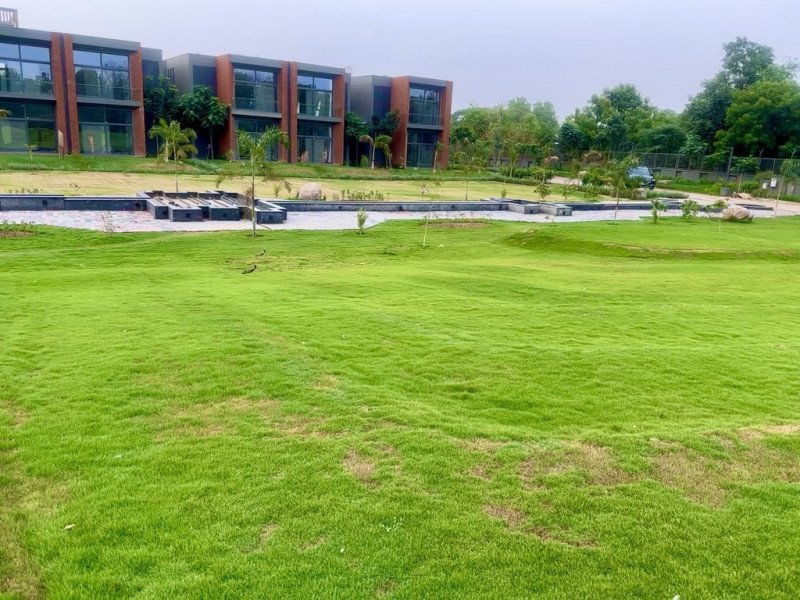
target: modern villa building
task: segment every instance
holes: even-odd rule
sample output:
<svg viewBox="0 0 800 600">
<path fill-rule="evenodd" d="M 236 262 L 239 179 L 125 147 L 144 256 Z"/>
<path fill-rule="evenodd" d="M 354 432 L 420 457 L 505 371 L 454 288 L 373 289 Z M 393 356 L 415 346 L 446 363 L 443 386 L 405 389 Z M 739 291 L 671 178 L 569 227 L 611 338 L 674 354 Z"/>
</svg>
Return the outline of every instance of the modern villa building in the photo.
<svg viewBox="0 0 800 600">
<path fill-rule="evenodd" d="M 446 146 L 439 156 L 439 164 L 446 164 L 453 82 L 412 77 L 359 77 L 352 79 L 343 68 L 250 56 L 185 54 L 163 60 L 161 50 L 146 48 L 135 42 L 18 28 L 16 12 L 10 18 L 0 18 L 0 106 L 7 116 L 0 119 L 0 151 L 62 152 L 66 154 L 122 154 L 145 156 L 148 144 L 144 99 L 144 80 L 166 74 L 183 93 L 207 84 L 230 109 L 228 123 L 212 143 L 206 132 L 197 131 L 199 156 L 236 154 L 236 131 L 261 132 L 271 126 L 280 126 L 289 136 L 290 148 L 275 148 L 275 157 L 287 162 L 344 164 L 345 115 L 351 108 L 367 121 L 397 109 L 401 121 L 392 146 L 396 166 L 432 166 L 436 141 Z"/>
<path fill-rule="evenodd" d="M 394 136 L 391 152 L 394 165 L 402 167 L 432 167 L 436 153 L 436 144 L 441 143 L 443 148 L 436 158 L 438 164 L 445 165 L 449 158 L 449 141 L 453 83 L 449 81 L 412 77 L 359 76 L 352 79 L 351 94 L 351 109 L 369 123 L 375 117 L 380 118 L 394 109 L 398 112 L 400 125 Z"/>
<path fill-rule="evenodd" d="M 190 91 L 197 85 L 207 85 L 213 88 L 220 100 L 231 107 L 228 123 L 219 137 L 217 153 L 236 152 L 236 132 L 241 130 L 257 134 L 272 126 L 279 126 L 289 135 L 290 148 L 274 148 L 275 156 L 285 161 L 342 164 L 344 143 L 344 116 L 348 102 L 347 93 L 349 75 L 341 68 L 230 54 L 215 57 L 195 54 L 185 54 L 165 60 L 167 76 L 184 92 Z M 201 149 L 207 144 L 202 141 L 197 144 Z"/>
<path fill-rule="evenodd" d="M 145 49 L 135 42 L 0 26 L 0 108 L 6 111 L 7 116 L 0 120 L 0 150 L 57 152 L 60 146 L 65 153 L 104 154 L 130 154 L 141 156 L 145 155 L 145 135 L 143 104 L 143 84 L 145 65 L 150 72 L 158 72 L 161 59 L 160 50 Z"/>
</svg>

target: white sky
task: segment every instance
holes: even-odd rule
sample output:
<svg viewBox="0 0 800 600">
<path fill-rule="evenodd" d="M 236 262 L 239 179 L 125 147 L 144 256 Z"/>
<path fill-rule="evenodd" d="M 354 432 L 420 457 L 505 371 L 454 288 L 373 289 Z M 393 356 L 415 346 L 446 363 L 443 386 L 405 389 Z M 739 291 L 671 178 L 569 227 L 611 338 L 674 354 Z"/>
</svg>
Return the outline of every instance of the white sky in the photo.
<svg viewBox="0 0 800 600">
<path fill-rule="evenodd" d="M 21 26 L 139 41 L 146 46 L 164 49 L 165 57 L 186 52 L 217 54 L 229 52 L 345 67 L 355 74 L 415 75 L 454 80 L 454 109 L 474 104 L 493 105 L 521 95 L 532 101 L 551 100 L 562 117 L 584 104 L 592 94 L 617 83 L 633 83 L 659 107 L 680 110 L 704 80 L 718 71 L 724 43 L 740 34 L 773 47 L 779 60 L 800 56 L 800 0 L 548 0 L 425 0 L 224 0 L 3 0 L 4 4 L 20 9 Z"/>
</svg>

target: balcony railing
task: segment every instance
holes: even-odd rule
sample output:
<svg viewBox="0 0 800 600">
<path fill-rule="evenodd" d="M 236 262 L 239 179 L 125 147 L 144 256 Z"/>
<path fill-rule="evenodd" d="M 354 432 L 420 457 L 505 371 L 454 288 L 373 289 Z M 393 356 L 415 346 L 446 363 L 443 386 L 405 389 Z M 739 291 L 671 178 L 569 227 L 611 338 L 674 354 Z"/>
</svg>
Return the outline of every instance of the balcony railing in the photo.
<svg viewBox="0 0 800 600">
<path fill-rule="evenodd" d="M 18 79 L 0 78 L 0 93 L 9 93 L 30 94 L 46 96 L 53 96 L 53 85 L 52 81 Z"/>
<path fill-rule="evenodd" d="M 304 104 L 298 103 L 297 108 L 297 114 L 301 117 L 317 117 L 342 119 L 344 111 L 341 107 L 333 107 L 325 105 L 320 105 Z"/>
<path fill-rule="evenodd" d="M 139 95 L 140 90 L 129 86 L 118 86 L 87 84 L 77 84 L 76 89 L 77 98 L 84 99 L 113 100 L 130 101 L 136 99 Z"/>
<path fill-rule="evenodd" d="M 238 97 L 234 99 L 234 109 L 249 110 L 268 113 L 281 113 L 281 105 L 279 101 L 275 100 L 255 98 L 242 98 Z"/>
<path fill-rule="evenodd" d="M 443 127 L 444 119 L 438 115 L 411 113 L 409 116 L 409 124 L 418 125 L 425 125 L 430 126 Z"/>
</svg>

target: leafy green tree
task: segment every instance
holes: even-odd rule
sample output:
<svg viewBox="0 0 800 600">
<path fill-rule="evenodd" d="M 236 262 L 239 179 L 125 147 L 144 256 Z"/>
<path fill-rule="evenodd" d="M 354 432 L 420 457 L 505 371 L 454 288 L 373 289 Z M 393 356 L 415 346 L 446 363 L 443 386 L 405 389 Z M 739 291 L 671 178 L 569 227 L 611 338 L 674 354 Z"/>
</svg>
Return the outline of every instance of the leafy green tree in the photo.
<svg viewBox="0 0 800 600">
<path fill-rule="evenodd" d="M 367 123 L 357 114 L 353 112 L 347 112 L 345 115 L 345 132 L 344 130 L 345 140 L 349 149 L 350 164 L 358 164 L 358 144 L 362 137 L 368 135 L 369 129 Z"/>
<path fill-rule="evenodd" d="M 145 78 L 144 87 L 144 101 L 143 103 L 145 115 L 150 117 L 154 123 L 162 119 L 166 121 L 177 120 L 179 113 L 179 101 L 180 93 L 177 87 L 164 75 L 160 75 L 157 79 L 152 77 Z"/>
<path fill-rule="evenodd" d="M 702 91 L 690 99 L 682 116 L 686 129 L 708 146 L 713 144 L 716 133 L 724 127 L 727 110 L 732 100 L 733 89 L 724 73 L 720 73 L 712 79 L 705 82 Z"/>
<path fill-rule="evenodd" d="M 168 122 L 179 119 L 178 101 L 180 96 L 178 88 L 165 75 L 161 75 L 157 78 L 149 77 L 145 79 L 143 95 L 144 99 L 143 103 L 145 120 L 145 124 L 148 130 L 162 119 Z M 155 137 L 155 153 L 157 153 L 161 142 Z M 149 147 L 148 152 L 153 151 Z"/>
<path fill-rule="evenodd" d="M 370 135 L 375 139 L 381 135 L 387 135 L 391 138 L 393 138 L 400 125 L 400 118 L 397 110 L 393 110 L 381 117 L 375 116 L 372 120 L 372 126 L 370 130 Z"/>
<path fill-rule="evenodd" d="M 187 125 L 208 133 L 209 139 L 209 155 L 213 160 L 214 154 L 213 142 L 215 133 L 225 126 L 228 120 L 229 106 L 221 102 L 209 86 L 196 86 L 192 92 L 182 95 L 179 100 L 178 105 L 181 121 Z"/>
<path fill-rule="evenodd" d="M 678 151 L 681 154 L 688 156 L 691 161 L 695 161 L 705 155 L 708 149 L 708 144 L 701 139 L 697 134 L 691 133 L 685 137 L 686 138 L 683 144 Z"/>
<path fill-rule="evenodd" d="M 735 153 L 754 154 L 761 152 L 771 155 L 789 154 L 793 148 L 800 146 L 800 87 L 796 82 L 789 80 L 761 80 L 744 89 L 734 91 L 732 102 L 726 113 L 725 129 L 717 133 L 717 148 L 721 149 L 733 147 Z"/>
<path fill-rule="evenodd" d="M 737 37 L 735 40 L 724 45 L 725 56 L 723 60 L 723 72 L 734 89 L 742 90 L 754 84 L 763 78 L 766 74 L 770 73 L 775 64 L 774 51 L 771 47 L 753 42 L 744 37 Z"/>
<path fill-rule="evenodd" d="M 589 140 L 587 135 L 572 121 L 566 120 L 561 126 L 558 137 L 558 149 L 560 154 L 565 157 L 579 157 L 583 153 L 589 149 Z"/>
<path fill-rule="evenodd" d="M 669 123 L 657 124 L 640 132 L 637 145 L 639 150 L 643 152 L 668 153 L 678 153 L 687 139 L 686 132 L 675 122 Z"/>
<path fill-rule="evenodd" d="M 151 128 L 149 134 L 151 138 L 160 139 L 164 141 L 159 153 L 160 158 L 166 161 L 172 160 L 174 165 L 176 193 L 180 190 L 178 177 L 179 164 L 197 152 L 195 145 L 196 133 L 192 128 L 183 128 L 178 121 L 166 121 L 162 119 Z"/>
<path fill-rule="evenodd" d="M 288 188 L 286 181 L 277 174 L 274 163 L 269 159 L 276 144 L 287 149 L 291 144 L 287 133 L 277 126 L 273 126 L 257 137 L 241 129 L 237 135 L 237 145 L 240 157 L 246 162 L 244 171 L 232 169 L 227 170 L 220 174 L 217 180 L 217 186 L 227 179 L 244 179 L 247 183 L 245 196 L 252 223 L 252 236 L 257 237 L 257 215 L 256 211 L 257 199 L 256 186 L 260 183 L 282 184 Z"/>
</svg>

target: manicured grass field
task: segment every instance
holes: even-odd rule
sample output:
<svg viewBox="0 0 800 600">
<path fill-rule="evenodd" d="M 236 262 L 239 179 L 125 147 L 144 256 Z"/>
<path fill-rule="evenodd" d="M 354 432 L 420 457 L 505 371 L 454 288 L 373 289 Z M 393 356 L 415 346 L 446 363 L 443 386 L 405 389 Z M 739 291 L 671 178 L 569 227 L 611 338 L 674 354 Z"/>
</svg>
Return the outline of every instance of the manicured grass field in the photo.
<svg viewBox="0 0 800 600">
<path fill-rule="evenodd" d="M 263 232 L 255 241 L 243 234 L 108 234 L 42 229 L 36 235 L 0 238 L 0 598 L 674 598 L 795 598 L 800 587 L 800 277 L 800 219 L 722 226 L 705 220 L 528 226 L 510 223 L 445 223 L 430 227 L 425 250 L 419 222 L 392 222 L 366 232 Z M 239 273 L 251 263 L 259 266 L 251 276 Z"/>
<path fill-rule="evenodd" d="M 33 172 L 0 170 L 0 193 L 8 193 L 20 190 L 71 195 L 128 195 L 147 190 L 175 191 L 175 178 L 166 171 L 161 174 L 147 173 L 129 173 L 37 171 Z M 280 192 L 280 198 L 293 197 L 303 184 L 309 182 L 318 182 L 328 200 L 332 200 L 335 193 L 341 196 L 343 189 L 374 190 L 384 194 L 386 200 L 422 199 L 421 189 L 424 184 L 429 192 L 423 197 L 431 199 L 464 200 L 466 187 L 464 180 L 446 179 L 437 184 L 431 173 L 429 180 L 386 180 L 317 178 L 312 173 L 307 178 L 289 177 L 293 192 L 289 195 L 284 188 Z M 472 181 L 470 185 L 470 200 L 474 201 L 491 197 L 501 197 L 501 189 L 505 186 L 509 198 L 540 199 L 533 186 L 489 181 Z M 201 191 L 216 188 L 217 175 L 181 174 L 179 178 L 179 190 L 184 191 Z M 235 179 L 226 181 L 221 185 L 225 190 L 243 191 L 247 185 L 243 182 Z M 260 197 L 272 197 L 274 193 L 271 184 L 263 183 L 256 190 Z M 555 201 L 563 201 L 560 185 L 551 185 L 552 194 L 549 199 Z M 584 198 L 575 194 L 575 198 Z"/>
</svg>

